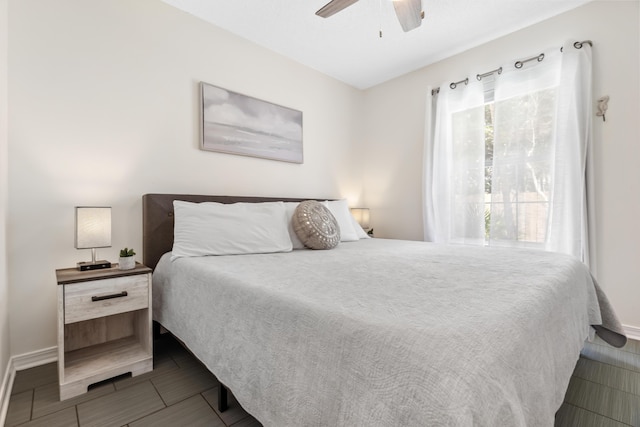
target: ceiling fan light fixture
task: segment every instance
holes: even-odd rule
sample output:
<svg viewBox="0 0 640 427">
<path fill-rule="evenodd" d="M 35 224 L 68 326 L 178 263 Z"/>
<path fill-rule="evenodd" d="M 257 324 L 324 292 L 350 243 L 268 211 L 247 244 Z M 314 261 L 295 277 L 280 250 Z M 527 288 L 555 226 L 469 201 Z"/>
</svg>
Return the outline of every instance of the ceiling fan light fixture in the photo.
<svg viewBox="0 0 640 427">
<path fill-rule="evenodd" d="M 405 33 L 420 26 L 424 15 L 422 7 L 422 0 L 407 0 L 403 1 L 394 1 L 393 3 L 397 18 Z"/>
</svg>

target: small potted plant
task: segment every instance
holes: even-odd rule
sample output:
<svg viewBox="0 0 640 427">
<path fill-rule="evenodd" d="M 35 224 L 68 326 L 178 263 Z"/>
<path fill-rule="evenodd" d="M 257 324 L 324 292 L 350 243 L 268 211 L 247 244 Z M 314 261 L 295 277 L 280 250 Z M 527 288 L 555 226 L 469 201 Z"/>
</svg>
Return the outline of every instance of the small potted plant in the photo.
<svg viewBox="0 0 640 427">
<path fill-rule="evenodd" d="M 120 250 L 119 259 L 119 270 L 129 270 L 135 268 L 135 256 L 134 258 L 135 253 L 134 249 L 125 248 Z"/>
</svg>

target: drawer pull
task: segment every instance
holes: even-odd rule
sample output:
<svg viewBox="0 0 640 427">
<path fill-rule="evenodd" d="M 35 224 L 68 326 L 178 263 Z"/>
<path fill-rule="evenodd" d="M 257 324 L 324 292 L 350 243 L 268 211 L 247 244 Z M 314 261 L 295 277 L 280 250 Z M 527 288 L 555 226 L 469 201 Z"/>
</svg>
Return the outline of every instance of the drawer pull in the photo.
<svg viewBox="0 0 640 427">
<path fill-rule="evenodd" d="M 92 296 L 91 301 L 92 299 L 92 302 L 100 301 L 110 299 L 116 298 L 125 297 L 128 295 L 127 291 L 122 291 L 122 292 L 114 294 L 107 295 L 101 296 Z"/>
</svg>

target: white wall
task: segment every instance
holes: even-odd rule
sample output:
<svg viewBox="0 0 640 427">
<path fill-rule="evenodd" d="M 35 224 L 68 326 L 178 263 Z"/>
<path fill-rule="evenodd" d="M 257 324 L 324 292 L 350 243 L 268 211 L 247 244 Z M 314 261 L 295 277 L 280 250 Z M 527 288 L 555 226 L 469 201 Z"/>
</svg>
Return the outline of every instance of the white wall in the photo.
<svg viewBox="0 0 640 427">
<path fill-rule="evenodd" d="M 623 323 L 635 327 L 640 327 L 640 263 L 638 258 L 640 237 L 640 69 L 639 1 L 598 1 L 522 30 L 373 88 L 366 92 L 364 122 L 367 132 L 361 143 L 365 161 L 364 180 L 364 203 L 371 207 L 372 222 L 377 236 L 421 240 L 423 235 L 421 184 L 425 106 L 428 86 L 435 87 L 494 69 L 506 61 L 530 57 L 549 47 L 561 46 L 566 39 L 594 40 L 594 98 L 609 94 L 611 99 L 605 123 L 594 117 L 596 193 L 598 208 L 596 213 L 598 225 L 596 238 L 598 279 L 612 301 Z"/>
<path fill-rule="evenodd" d="M 2 387 L 10 356 L 9 337 L 9 293 L 7 275 L 6 237 L 7 185 L 7 168 L 8 164 L 7 159 L 7 61 L 7 26 L 8 4 L 7 0 L 0 0 L 0 423 L 2 419 Z"/>
<path fill-rule="evenodd" d="M 153 192 L 310 197 L 360 197 L 361 174 L 349 153 L 351 142 L 358 138 L 357 119 L 361 98 L 361 92 L 230 34 L 156 0 L 9 0 L 11 16 L 9 24 L 9 222 L 8 246 L 11 292 L 11 350 L 13 355 L 56 345 L 56 296 L 55 269 L 74 266 L 76 262 L 90 260 L 90 252 L 73 249 L 74 205 L 112 205 L 113 248 L 98 251 L 100 257 L 117 262 L 117 249 L 126 246 L 141 250 L 141 195 Z M 198 82 L 203 81 L 303 111 L 304 164 L 300 165 L 198 150 L 199 127 Z"/>
</svg>

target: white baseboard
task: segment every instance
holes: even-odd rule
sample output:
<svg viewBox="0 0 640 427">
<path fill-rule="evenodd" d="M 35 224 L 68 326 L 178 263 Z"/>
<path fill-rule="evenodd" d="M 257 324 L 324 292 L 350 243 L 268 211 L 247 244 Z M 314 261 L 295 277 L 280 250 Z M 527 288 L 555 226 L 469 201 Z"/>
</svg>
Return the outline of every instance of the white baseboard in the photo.
<svg viewBox="0 0 640 427">
<path fill-rule="evenodd" d="M 632 340 L 640 341 L 640 327 L 631 326 L 627 325 L 622 325 L 624 329 L 625 333 L 629 339 L 634 339 Z"/>
<path fill-rule="evenodd" d="M 57 346 L 48 348 L 12 357 L 15 371 L 18 371 L 38 366 L 57 361 L 58 354 L 57 353 Z"/>
<path fill-rule="evenodd" d="M 4 426 L 6 419 L 10 397 L 17 370 L 18 371 L 38 366 L 57 361 L 57 346 L 48 348 L 16 356 L 10 358 L 0 385 L 0 426 Z"/>
</svg>

